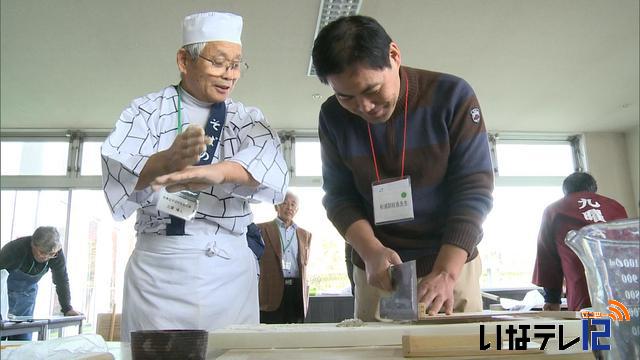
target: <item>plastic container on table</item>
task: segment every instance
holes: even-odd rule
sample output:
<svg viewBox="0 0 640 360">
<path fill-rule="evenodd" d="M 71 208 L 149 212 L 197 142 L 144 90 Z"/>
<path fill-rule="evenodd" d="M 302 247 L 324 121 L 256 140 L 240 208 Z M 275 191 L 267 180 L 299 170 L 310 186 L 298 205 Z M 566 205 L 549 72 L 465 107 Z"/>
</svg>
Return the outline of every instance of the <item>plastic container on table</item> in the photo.
<svg viewBox="0 0 640 360">
<path fill-rule="evenodd" d="M 608 340 L 610 350 L 601 352 L 600 355 L 607 359 L 640 359 L 640 240 L 639 219 L 627 219 L 611 222 L 586 226 L 578 231 L 570 231 L 564 242 L 577 254 L 584 266 L 593 311 L 611 315 L 611 335 L 609 339 L 599 338 L 600 342 L 606 344 Z M 612 300 L 618 301 L 623 307 L 609 302 Z M 624 310 L 625 306 L 629 316 L 628 321 Z"/>
</svg>

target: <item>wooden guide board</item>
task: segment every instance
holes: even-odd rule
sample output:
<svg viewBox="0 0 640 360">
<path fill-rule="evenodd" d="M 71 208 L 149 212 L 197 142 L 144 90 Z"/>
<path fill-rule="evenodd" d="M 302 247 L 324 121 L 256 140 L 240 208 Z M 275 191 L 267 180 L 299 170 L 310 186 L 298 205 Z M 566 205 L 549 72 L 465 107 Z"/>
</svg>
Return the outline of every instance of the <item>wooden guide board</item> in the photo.
<svg viewBox="0 0 640 360">
<path fill-rule="evenodd" d="M 529 342 L 527 350 L 497 350 L 495 345 L 497 340 L 496 334 L 486 336 L 485 342 L 492 344 L 492 347 L 486 350 L 479 349 L 478 337 L 471 335 L 446 336 L 436 335 L 424 336 L 404 335 L 402 339 L 403 357 L 435 357 L 437 358 L 461 356 L 493 356 L 514 355 L 541 354 L 545 352 L 540 349 L 540 343 Z"/>
</svg>

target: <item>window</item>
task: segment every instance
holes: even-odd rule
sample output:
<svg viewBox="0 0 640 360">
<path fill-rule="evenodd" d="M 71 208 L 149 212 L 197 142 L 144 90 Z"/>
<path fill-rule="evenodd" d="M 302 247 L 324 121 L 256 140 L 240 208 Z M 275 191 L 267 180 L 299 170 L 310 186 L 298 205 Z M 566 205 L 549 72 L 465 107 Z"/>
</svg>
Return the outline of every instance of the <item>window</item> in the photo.
<svg viewBox="0 0 640 360">
<path fill-rule="evenodd" d="M 312 237 L 308 270 L 308 275 L 310 294 L 322 295 L 337 294 L 350 294 L 350 285 L 346 270 L 344 247 L 344 241 L 327 217 L 322 202 L 324 191 L 318 187 L 290 187 L 289 190 L 298 196 L 300 200 L 298 212 L 293 221 L 299 226 L 312 233 Z M 255 223 L 271 221 L 277 216 L 273 205 L 261 204 L 254 204 L 252 207 Z"/>
<path fill-rule="evenodd" d="M 483 226 L 484 236 L 479 248 L 483 263 L 483 273 L 480 284 L 484 288 L 521 288 L 532 287 L 531 278 L 536 251 L 537 235 L 544 208 L 562 196 L 561 183 L 579 165 L 574 163 L 575 144 L 566 138 L 510 138 L 506 136 L 493 144 L 498 173 L 494 194 L 494 207 Z M 348 293 L 349 284 L 344 263 L 344 241 L 327 218 L 321 202 L 322 196 L 321 181 L 307 181 L 321 178 L 320 144 L 317 137 L 295 137 L 294 146 L 294 172 L 290 189 L 304 199 L 295 220 L 297 224 L 313 233 L 309 272 L 310 287 L 315 289 L 317 294 Z M 256 222 L 269 221 L 275 217 L 275 211 L 271 205 L 258 205 L 253 207 Z"/>
<path fill-rule="evenodd" d="M 537 237 L 544 209 L 549 205 L 563 196 L 561 185 L 564 178 L 573 172 L 575 167 L 573 155 L 575 149 L 568 140 L 550 141 L 542 139 L 512 140 L 497 140 L 495 156 L 499 175 L 495 178 L 494 205 L 483 226 L 484 234 L 483 239 L 478 246 L 483 265 L 482 288 L 512 288 L 533 287 L 531 281 L 536 253 Z"/>
<path fill-rule="evenodd" d="M 537 237 L 543 211 L 545 207 L 562 197 L 562 192 L 559 186 L 496 186 L 493 194 L 494 198 L 494 207 L 484 223 L 484 235 L 479 247 L 483 269 L 481 284 L 482 288 L 503 288 L 532 287 L 531 280 L 536 252 Z"/>
<path fill-rule="evenodd" d="M 92 327 L 97 313 L 121 310 L 122 280 L 126 263 L 135 243 L 134 216 L 124 222 L 113 222 L 101 189 L 101 138 L 73 134 L 69 137 L 43 137 L 24 141 L 25 136 L 1 139 L 2 164 L 1 221 L 1 246 L 20 236 L 30 235 L 38 225 L 52 225 L 61 229 L 71 284 L 72 305 L 87 315 L 86 326 Z M 538 230 L 544 208 L 562 196 L 561 184 L 564 177 L 580 166 L 575 141 L 552 139 L 510 139 L 506 137 L 492 142 L 497 170 L 494 206 L 484 225 L 484 239 L 479 245 L 484 271 L 481 282 L 482 288 L 530 287 Z M 322 202 L 320 145 L 317 136 L 306 134 L 285 141 L 285 155 L 294 171 L 289 188 L 302 199 L 295 222 L 313 234 L 308 275 L 312 294 L 350 294 L 349 281 L 346 275 L 344 241 L 327 218 Z M 53 314 L 59 307 L 50 274 L 41 281 L 35 313 L 42 316 Z M 255 223 L 270 221 L 277 215 L 271 204 L 252 204 Z"/>
<path fill-rule="evenodd" d="M 120 223 L 113 220 L 102 190 L 72 190 L 67 256 L 69 260 L 67 264 L 71 287 L 72 305 L 82 310 L 88 319 L 95 319 L 98 313 L 110 313 L 115 305 L 116 312 L 121 312 L 121 306 L 124 272 L 128 259 L 135 245 L 136 240 L 134 227 L 135 215 Z"/>
<path fill-rule="evenodd" d="M 123 275 L 128 258 L 135 244 L 134 216 L 124 222 L 113 221 L 102 192 L 100 183 L 101 167 L 100 147 L 103 140 L 72 134 L 71 138 L 63 138 L 59 141 L 46 140 L 25 142 L 2 139 L 2 175 L 4 179 L 2 194 L 2 245 L 20 236 L 30 235 L 38 225 L 51 225 L 61 228 L 70 282 L 72 305 L 87 316 L 86 327 L 92 327 L 98 313 L 111 312 L 114 306 L 117 312 L 121 311 Z M 311 293 L 322 294 L 349 293 L 349 286 L 344 259 L 344 241 L 326 217 L 321 201 L 323 194 L 320 184 L 321 167 L 320 162 L 320 147 L 317 138 L 304 137 L 296 140 L 299 179 L 305 178 L 310 181 L 299 181 L 302 185 L 294 186 L 297 180 L 293 178 L 291 190 L 304 200 L 296 217 L 296 223 L 313 233 L 309 273 Z M 58 314 L 59 306 L 50 273 L 40 281 L 35 316 L 43 316 Z M 38 153 L 42 159 L 45 153 L 50 161 L 55 156 L 56 170 L 44 167 L 36 170 L 22 163 L 29 163 L 26 157 L 12 158 L 8 154 L 13 153 Z M 271 204 L 253 204 L 255 222 L 271 221 L 277 214 Z M 40 179 L 25 187 L 60 188 L 64 190 L 21 189 L 25 184 L 20 177 L 28 177 L 35 174 L 41 175 Z M 6 175 L 17 175 L 18 179 L 10 180 Z M 81 149 L 81 154 L 74 153 Z"/>
<path fill-rule="evenodd" d="M 70 279 L 71 306 L 87 315 L 86 327 L 93 326 L 95 304 L 102 305 L 86 294 L 94 283 L 100 288 L 105 277 L 94 277 L 112 270 L 108 259 L 95 256 L 95 249 L 100 247 L 103 240 L 98 241 L 88 231 L 82 232 L 82 226 L 97 228 L 95 224 L 113 223 L 102 194 L 99 176 L 77 176 L 80 169 L 83 175 L 100 175 L 99 141 L 85 142 L 81 166 L 77 164 L 79 145 L 87 138 L 75 133 L 66 136 L 32 136 L 28 134 L 3 137 L 0 143 L 2 159 L 1 221 L 2 245 L 21 236 L 31 235 L 36 228 L 43 225 L 54 226 L 60 231 Z M 38 284 L 39 288 L 33 316 L 41 317 L 59 314 L 60 307 L 54 285 L 49 271 Z M 119 239 L 117 230 L 110 231 L 109 241 Z M 112 297 L 97 292 L 102 301 L 112 301 Z M 109 313 L 112 308 L 108 305 L 98 309 Z M 96 190 L 80 190 L 75 188 L 92 188 Z M 124 271 L 121 261 L 116 265 Z M 122 251 L 127 251 L 124 245 Z"/>
<path fill-rule="evenodd" d="M 20 191 L 2 190 L 1 194 L 2 212 L 2 224 L 1 228 L 2 234 L 1 245 L 3 246 L 8 242 L 17 238 L 25 236 L 30 236 L 38 226 L 56 226 L 64 239 L 67 217 L 67 213 L 68 191 L 47 190 L 25 191 Z"/>
<path fill-rule="evenodd" d="M 518 143 L 500 142 L 496 145 L 498 161 L 499 171 L 500 176 L 566 176 L 573 172 L 573 150 L 569 142 L 548 144 L 541 141 L 540 143 Z"/>
<path fill-rule="evenodd" d="M 1 172 L 3 176 L 18 175 L 65 175 L 67 171 L 67 167 L 69 148 L 69 143 L 67 139 L 63 139 L 58 141 L 5 141 L 0 142 Z"/>
<path fill-rule="evenodd" d="M 68 206 L 69 191 L 10 191 L 2 190 L 2 247 L 8 242 L 23 236 L 31 235 L 36 228 L 43 225 L 54 226 L 60 230 L 63 242 L 68 231 L 67 241 L 63 248 L 67 259 L 67 268 L 70 284 L 72 306 L 86 315 L 90 327 L 97 313 L 111 312 L 114 305 L 120 313 L 122 294 L 124 269 L 135 244 L 134 217 L 124 222 L 117 222 L 113 220 L 101 190 L 71 190 L 71 207 Z M 60 307 L 49 271 L 38 284 L 39 288 L 34 312 L 34 316 L 46 316 L 58 314 Z M 65 229 L 69 213 L 69 229 Z"/>
<path fill-rule="evenodd" d="M 324 191 L 318 187 L 291 187 L 290 190 L 297 194 L 302 200 L 299 205 L 299 211 L 296 217 L 296 221 L 299 225 L 312 233 L 312 241 L 308 272 L 310 292 L 317 294 L 351 294 L 350 285 L 346 270 L 344 246 L 345 242 L 333 225 L 327 218 L 322 202 Z"/>
<path fill-rule="evenodd" d="M 38 226 L 55 226 L 60 232 L 61 240 L 64 240 L 66 230 L 68 191 L 47 190 L 27 191 L 11 191 L 3 190 L 0 194 L 2 205 L 2 246 L 9 242 L 18 238 L 31 235 Z M 38 284 L 38 294 L 34 311 L 34 316 L 47 316 L 59 310 L 60 308 L 51 278 L 50 270 Z"/>
<path fill-rule="evenodd" d="M 82 176 L 101 176 L 101 149 L 102 141 L 85 141 L 82 145 L 82 150 L 81 165 L 80 170 Z"/>
<path fill-rule="evenodd" d="M 320 142 L 314 138 L 296 138 L 294 149 L 295 153 L 295 176 L 322 176 L 320 148 Z"/>
</svg>

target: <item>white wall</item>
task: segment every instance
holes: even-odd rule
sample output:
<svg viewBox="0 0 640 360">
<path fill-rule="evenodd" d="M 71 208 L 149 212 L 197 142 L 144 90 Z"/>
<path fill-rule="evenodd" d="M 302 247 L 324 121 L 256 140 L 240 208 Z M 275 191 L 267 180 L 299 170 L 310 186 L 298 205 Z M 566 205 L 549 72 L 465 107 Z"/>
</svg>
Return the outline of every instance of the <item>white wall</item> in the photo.
<svg viewBox="0 0 640 360">
<path fill-rule="evenodd" d="M 585 152 L 587 164 L 587 171 L 593 175 L 597 181 L 598 185 L 598 192 L 603 195 L 613 198 L 622 204 L 630 217 L 638 217 L 638 209 L 637 198 L 634 192 L 630 167 L 629 152 L 625 139 L 625 133 L 585 133 Z"/>
<path fill-rule="evenodd" d="M 636 127 L 625 133 L 625 138 L 627 149 L 632 187 L 634 194 L 634 198 L 636 206 L 636 216 L 640 216 L 640 148 L 639 144 L 640 140 L 640 127 Z"/>
</svg>

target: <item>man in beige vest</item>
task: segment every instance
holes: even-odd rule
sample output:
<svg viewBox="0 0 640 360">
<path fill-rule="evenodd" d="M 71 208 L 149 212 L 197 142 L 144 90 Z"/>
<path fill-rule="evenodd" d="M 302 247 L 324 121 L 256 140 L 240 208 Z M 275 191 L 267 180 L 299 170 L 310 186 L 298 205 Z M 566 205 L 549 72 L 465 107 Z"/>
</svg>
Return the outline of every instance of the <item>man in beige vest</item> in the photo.
<svg viewBox="0 0 640 360">
<path fill-rule="evenodd" d="M 259 224 L 265 244 L 265 249 L 260 261 L 259 299 L 260 303 L 260 322 L 273 324 L 278 323 L 303 323 L 308 307 L 308 286 L 306 278 L 306 268 L 308 263 L 311 233 L 297 226 L 293 221 L 298 209 L 299 201 L 297 196 L 292 193 L 288 192 L 283 203 L 275 206 L 277 217 L 272 221 Z"/>
</svg>

